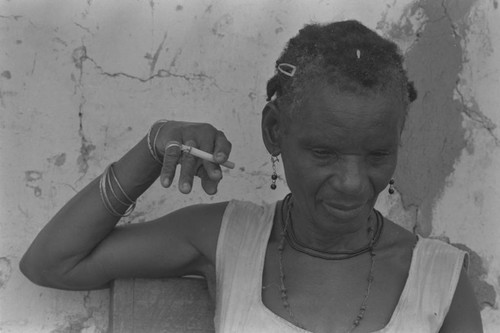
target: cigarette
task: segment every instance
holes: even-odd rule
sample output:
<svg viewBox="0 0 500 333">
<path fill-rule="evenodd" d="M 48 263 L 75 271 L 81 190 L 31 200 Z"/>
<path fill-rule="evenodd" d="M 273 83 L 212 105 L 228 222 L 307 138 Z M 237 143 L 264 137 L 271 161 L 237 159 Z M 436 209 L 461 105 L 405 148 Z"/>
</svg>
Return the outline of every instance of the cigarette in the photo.
<svg viewBox="0 0 500 333">
<path fill-rule="evenodd" d="M 182 144 L 181 146 L 181 150 L 186 153 L 190 154 L 194 156 L 202 159 L 208 161 L 218 164 L 219 164 L 216 160 L 212 154 L 206 152 L 193 147 Z M 225 161 L 224 163 L 220 164 L 221 165 L 225 167 L 230 169 L 234 169 L 235 165 L 233 162 L 229 161 Z"/>
</svg>

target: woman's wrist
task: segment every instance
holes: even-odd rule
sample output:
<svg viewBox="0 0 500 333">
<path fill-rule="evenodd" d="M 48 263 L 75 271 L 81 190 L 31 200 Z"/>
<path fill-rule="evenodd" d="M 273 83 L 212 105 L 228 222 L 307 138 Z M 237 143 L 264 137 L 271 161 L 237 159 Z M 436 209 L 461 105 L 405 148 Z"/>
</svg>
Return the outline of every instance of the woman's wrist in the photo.
<svg viewBox="0 0 500 333">
<path fill-rule="evenodd" d="M 155 182 L 155 180 L 159 177 L 161 169 L 161 164 L 158 163 L 151 154 L 148 147 L 148 138 L 146 136 L 119 160 L 113 164 L 114 168 L 114 173 L 127 195 L 134 201 Z"/>
<path fill-rule="evenodd" d="M 168 122 L 168 120 L 159 120 L 153 124 L 148 132 L 146 137 L 149 151 L 151 156 L 158 164 L 163 165 L 162 155 L 158 152 L 157 143 L 158 138 L 160 133 L 162 129 Z"/>
<path fill-rule="evenodd" d="M 131 198 L 123 188 L 114 171 L 113 164 L 115 163 L 111 163 L 100 177 L 99 184 L 99 190 L 102 202 L 107 211 L 112 215 L 116 217 L 124 217 L 130 215 L 136 207 L 136 200 Z"/>
</svg>

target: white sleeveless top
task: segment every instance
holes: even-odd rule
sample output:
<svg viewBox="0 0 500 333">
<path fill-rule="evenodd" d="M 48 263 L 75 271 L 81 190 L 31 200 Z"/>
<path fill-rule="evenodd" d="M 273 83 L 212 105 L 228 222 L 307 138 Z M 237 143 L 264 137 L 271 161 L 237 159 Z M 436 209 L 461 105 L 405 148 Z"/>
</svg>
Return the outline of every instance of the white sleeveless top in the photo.
<svg viewBox="0 0 500 333">
<path fill-rule="evenodd" d="M 232 200 L 227 206 L 222 222 L 217 246 L 216 261 L 216 308 L 214 322 L 217 333 L 309 333 L 275 314 L 264 305 L 261 298 L 264 262 L 267 245 L 272 229 L 276 203 L 260 206 L 252 203 Z M 408 278 L 392 317 L 386 327 L 375 333 L 428 332 L 438 332 L 449 309 L 458 281 L 466 253 L 441 241 L 419 238 L 413 252 Z"/>
</svg>

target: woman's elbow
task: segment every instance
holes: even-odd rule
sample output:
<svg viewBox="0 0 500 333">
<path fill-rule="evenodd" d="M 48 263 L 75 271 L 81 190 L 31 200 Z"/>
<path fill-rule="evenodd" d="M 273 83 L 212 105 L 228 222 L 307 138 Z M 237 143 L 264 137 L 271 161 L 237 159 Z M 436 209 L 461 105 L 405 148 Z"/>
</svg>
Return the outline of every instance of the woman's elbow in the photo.
<svg viewBox="0 0 500 333">
<path fill-rule="evenodd" d="M 19 263 L 19 268 L 22 274 L 28 279 L 35 284 L 46 287 L 50 287 L 49 283 L 45 276 L 43 268 L 38 264 L 34 263 L 36 261 L 29 257 L 28 251 L 22 258 Z"/>
<path fill-rule="evenodd" d="M 57 267 L 46 265 L 31 257 L 27 254 L 24 255 L 19 264 L 19 268 L 23 275 L 35 284 L 40 286 L 45 287 L 63 290 L 89 290 L 104 289 L 109 287 L 109 281 L 104 282 L 101 280 L 98 281 L 89 277 L 85 278 L 85 274 L 81 274 L 81 272 L 74 269 L 72 270 L 62 267 Z"/>
<path fill-rule="evenodd" d="M 46 264 L 39 258 L 31 254 L 29 250 L 28 250 L 21 259 L 19 263 L 19 268 L 22 274 L 29 280 L 35 284 L 44 287 L 59 289 L 71 289 L 73 288 L 68 288 L 67 283 L 64 282 L 65 279 L 63 274 L 61 274 L 59 270 Z"/>
</svg>

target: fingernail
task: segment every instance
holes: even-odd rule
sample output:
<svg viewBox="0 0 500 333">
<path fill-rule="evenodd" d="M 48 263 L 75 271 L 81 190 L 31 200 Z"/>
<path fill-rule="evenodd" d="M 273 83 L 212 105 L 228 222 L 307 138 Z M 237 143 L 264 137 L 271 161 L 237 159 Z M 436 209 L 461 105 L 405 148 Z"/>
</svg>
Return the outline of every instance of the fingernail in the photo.
<svg viewBox="0 0 500 333">
<path fill-rule="evenodd" d="M 221 161 L 225 159 L 226 155 L 223 153 L 217 153 L 216 155 L 216 159 L 219 161 Z"/>
<path fill-rule="evenodd" d="M 182 191 L 184 192 L 188 192 L 190 189 L 190 185 L 188 183 L 184 183 L 183 185 L 182 183 Z"/>
<path fill-rule="evenodd" d="M 169 187 L 170 183 L 170 180 L 167 178 L 166 177 L 163 181 L 163 186 L 165 187 Z"/>
</svg>

